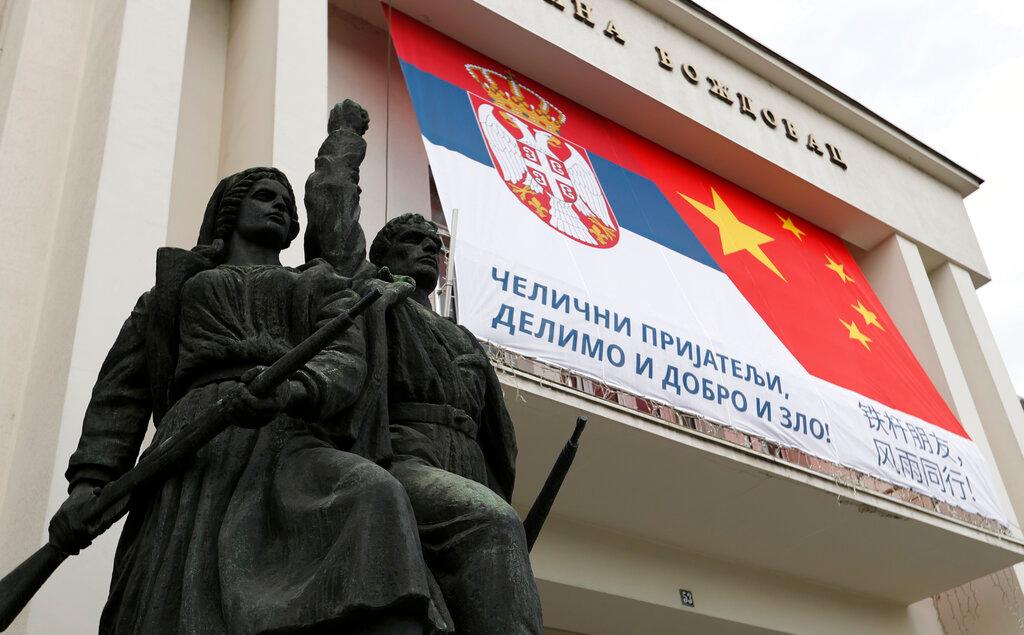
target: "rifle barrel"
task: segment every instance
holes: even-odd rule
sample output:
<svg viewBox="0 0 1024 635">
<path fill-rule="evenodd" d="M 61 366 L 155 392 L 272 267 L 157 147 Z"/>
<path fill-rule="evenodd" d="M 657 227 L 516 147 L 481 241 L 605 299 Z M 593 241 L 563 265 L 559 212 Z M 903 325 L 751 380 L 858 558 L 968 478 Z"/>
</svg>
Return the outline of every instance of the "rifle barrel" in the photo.
<svg viewBox="0 0 1024 635">
<path fill-rule="evenodd" d="M 7 575 L 0 580 L 0 632 L 5 631 L 36 593 L 42 585 L 68 556 L 51 545 L 46 544 Z"/>
<path fill-rule="evenodd" d="M 530 510 L 523 524 L 526 533 L 528 549 L 532 550 L 555 499 L 573 462 L 579 446 L 579 439 L 587 423 L 587 418 L 583 416 L 578 416 L 573 434 L 561 451 L 538 496 Z"/>
</svg>

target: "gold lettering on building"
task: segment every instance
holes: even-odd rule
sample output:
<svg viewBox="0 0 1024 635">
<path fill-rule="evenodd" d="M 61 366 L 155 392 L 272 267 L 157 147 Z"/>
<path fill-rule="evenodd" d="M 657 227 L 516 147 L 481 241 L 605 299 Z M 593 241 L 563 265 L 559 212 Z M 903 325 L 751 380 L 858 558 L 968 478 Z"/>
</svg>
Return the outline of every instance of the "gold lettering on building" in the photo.
<svg viewBox="0 0 1024 635">
<path fill-rule="evenodd" d="M 739 92 L 731 93 L 730 88 L 717 78 L 710 75 L 704 75 L 708 85 L 708 93 L 717 99 L 731 106 L 735 101 L 740 114 L 756 122 L 760 120 L 771 131 L 781 126 L 787 139 L 799 143 L 801 138 L 796 125 L 790 118 L 778 117 L 768 106 L 755 110 L 754 101 L 749 95 Z M 563 12 L 570 1 L 574 19 L 592 28 L 595 27 L 594 4 L 598 0 L 542 0 L 549 5 Z M 831 143 L 820 144 L 812 132 L 807 132 L 805 148 L 821 157 L 827 154 L 832 163 L 846 170 L 847 165 L 839 149 Z M 678 67 L 688 83 L 695 87 L 701 84 L 699 71 L 692 64 L 681 62 Z M 626 45 L 626 40 L 613 20 L 608 19 L 602 34 L 620 45 Z M 668 51 L 660 45 L 654 45 L 658 64 L 662 69 L 673 71 L 675 66 Z"/>
<path fill-rule="evenodd" d="M 574 7 L 574 18 L 592 28 L 595 24 L 592 19 L 592 6 L 581 0 L 572 0 Z"/>
<path fill-rule="evenodd" d="M 667 70 L 672 70 L 673 66 L 668 52 L 664 50 L 658 46 L 654 46 L 657 53 L 659 66 Z"/>
<path fill-rule="evenodd" d="M 816 140 L 813 134 L 808 134 L 806 147 L 810 150 L 819 155 L 823 155 L 823 151 Z"/>
<path fill-rule="evenodd" d="M 609 20 L 606 27 L 602 33 L 607 36 L 621 45 L 625 45 L 625 41 L 620 34 L 612 20 Z"/>
<path fill-rule="evenodd" d="M 747 96 L 737 91 L 736 96 L 740 113 L 748 116 L 756 122 L 757 116 L 753 110 L 752 111 L 751 100 Z"/>
<path fill-rule="evenodd" d="M 830 161 L 843 169 L 847 169 L 847 165 L 843 159 L 839 148 L 829 143 L 826 143 L 826 148 L 829 154 Z"/>
<path fill-rule="evenodd" d="M 782 122 L 785 132 L 785 133 L 788 138 L 794 141 L 798 141 L 798 135 L 795 124 L 791 121 L 783 117 Z"/>
<path fill-rule="evenodd" d="M 709 84 L 708 92 L 726 103 L 731 105 L 733 101 L 729 94 L 729 88 L 726 86 L 721 84 L 717 79 L 710 76 L 705 77 Z"/>
<path fill-rule="evenodd" d="M 696 70 L 692 65 L 688 64 L 682 64 L 680 67 L 682 73 L 691 84 L 696 85 L 699 83 L 699 78 L 698 74 Z"/>
</svg>

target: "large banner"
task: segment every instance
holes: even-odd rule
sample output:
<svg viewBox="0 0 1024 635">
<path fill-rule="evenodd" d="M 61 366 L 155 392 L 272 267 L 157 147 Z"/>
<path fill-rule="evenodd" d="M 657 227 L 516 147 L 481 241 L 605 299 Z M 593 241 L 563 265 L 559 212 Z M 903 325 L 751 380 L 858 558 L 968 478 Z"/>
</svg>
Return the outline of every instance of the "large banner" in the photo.
<svg viewBox="0 0 1024 635">
<path fill-rule="evenodd" d="M 615 124 L 396 11 L 391 30 L 418 117 L 440 200 L 451 225 L 454 210 L 458 211 L 455 260 L 459 320 L 481 338 L 520 353 L 573 370 L 735 428 L 921 492 L 1004 523 L 984 459 L 922 369 L 841 239 Z"/>
</svg>

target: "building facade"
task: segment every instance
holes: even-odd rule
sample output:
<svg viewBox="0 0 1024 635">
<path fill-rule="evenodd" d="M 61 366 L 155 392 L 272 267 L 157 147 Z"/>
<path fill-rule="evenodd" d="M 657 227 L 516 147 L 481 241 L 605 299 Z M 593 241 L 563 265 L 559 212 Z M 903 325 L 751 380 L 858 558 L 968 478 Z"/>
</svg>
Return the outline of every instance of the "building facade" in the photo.
<svg viewBox="0 0 1024 635">
<path fill-rule="evenodd" d="M 275 165 L 298 187 L 311 170 L 330 104 L 350 96 L 372 115 L 362 179 L 363 228 L 372 236 L 388 219 L 408 211 L 438 214 L 437 198 L 413 105 L 387 30 L 385 8 L 392 7 L 843 239 L 931 380 L 985 457 L 1007 526 L 792 452 L 513 353 L 493 348 L 520 441 L 516 505 L 524 514 L 579 413 L 591 418 L 580 454 L 532 557 L 550 633 L 1012 633 L 1024 624 L 1024 539 L 1018 518 L 1024 511 L 1024 416 L 975 293 L 990 277 L 962 201 L 982 180 L 827 84 L 769 51 L 694 4 L 680 0 L 398 0 L 382 5 L 374 0 L 7 0 L 0 5 L 0 191 L 4 191 L 0 284 L 6 302 L 0 317 L 0 568 L 6 572 L 45 541 L 46 522 L 65 497 L 64 474 L 99 365 L 138 295 L 152 285 L 157 247 L 193 245 L 207 197 L 222 176 L 253 165 Z M 104 601 L 117 531 L 111 531 L 57 572 L 14 626 L 14 632 L 41 634 L 92 631 Z M 302 260 L 298 243 L 284 256 L 288 265 Z"/>
</svg>

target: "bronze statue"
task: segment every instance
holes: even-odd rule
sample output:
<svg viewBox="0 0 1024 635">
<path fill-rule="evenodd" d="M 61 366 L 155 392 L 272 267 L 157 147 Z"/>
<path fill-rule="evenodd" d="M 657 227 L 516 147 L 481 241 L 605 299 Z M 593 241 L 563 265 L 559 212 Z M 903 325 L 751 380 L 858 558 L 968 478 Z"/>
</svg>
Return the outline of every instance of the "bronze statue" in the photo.
<svg viewBox="0 0 1024 635">
<path fill-rule="evenodd" d="M 385 469 L 345 449 L 372 445 L 372 428 L 342 414 L 360 397 L 366 376 L 365 334 L 353 328 L 322 351 L 269 397 L 248 396 L 231 414 L 233 423 L 160 484 L 135 494 L 118 547 L 110 593 L 99 627 L 102 633 L 432 632 L 449 630 L 451 621 L 433 578 L 424 565 L 412 509 L 403 487 Z M 151 415 L 157 428 L 151 447 L 158 447 L 218 405 L 225 394 L 244 383 L 357 298 L 350 281 L 338 275 L 332 265 L 317 258 L 298 268 L 281 267 L 278 254 L 299 233 L 294 197 L 285 175 L 272 168 L 253 168 L 225 178 L 212 194 L 195 250 L 159 249 L 155 286 L 140 299 L 103 364 L 84 421 L 82 438 L 67 470 L 71 495 L 51 523 L 51 544 L 74 554 L 106 527 L 89 526 L 81 511 L 97 489 L 126 472 L 134 464 Z M 408 284 L 363 280 L 360 285 L 382 288 L 395 299 L 409 292 Z"/>
<path fill-rule="evenodd" d="M 318 154 L 316 169 L 307 182 L 306 206 L 313 229 L 307 233 L 307 257 L 321 256 L 335 264 L 343 275 L 372 281 L 380 267 L 414 279 L 417 288 L 411 296 L 378 303 L 367 312 L 365 330 L 370 381 L 354 409 L 357 418 L 379 430 L 374 445 L 360 447 L 367 457 L 386 465 L 407 490 L 415 512 L 425 560 L 436 577 L 458 632 L 477 634 L 543 633 L 540 602 L 529 560 L 525 530 L 510 502 L 515 476 L 516 439 L 495 372 L 473 334 L 430 310 L 429 295 L 437 285 L 440 242 L 435 224 L 411 213 L 389 221 L 374 240 L 366 262 L 364 237 L 358 223 L 358 165 L 366 149 L 359 128 L 342 125 L 344 121 L 368 121 L 363 110 L 349 101 L 332 110 L 328 136 Z"/>
<path fill-rule="evenodd" d="M 493 367 L 472 333 L 431 311 L 429 297 L 437 285 L 440 242 L 435 224 L 411 213 L 392 220 L 376 235 L 368 259 L 359 217 L 358 169 L 365 153 L 366 112 L 352 101 L 332 109 L 327 136 L 305 187 L 310 226 L 305 235 L 307 263 L 295 269 L 280 265 L 279 254 L 299 233 L 294 196 L 285 176 L 273 168 L 253 168 L 223 179 L 208 203 L 196 249 L 159 249 L 155 286 L 141 297 L 102 366 L 67 473 L 70 496 L 51 522 L 49 544 L 0 581 L 0 620 L 6 625 L 65 556 L 77 553 L 124 512 L 117 504 L 130 491 L 129 516 L 118 546 L 110 595 L 99 625 L 102 633 L 432 633 L 503 634 L 543 632 L 540 603 L 527 553 L 571 461 L 581 423 L 530 516 L 528 533 L 509 503 L 515 478 L 516 438 Z M 133 469 L 151 414 L 156 427 L 153 443 Z"/>
</svg>

